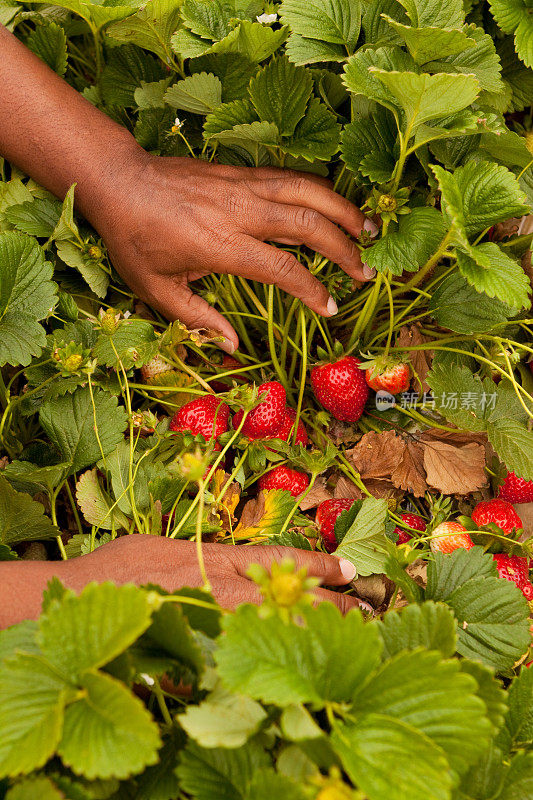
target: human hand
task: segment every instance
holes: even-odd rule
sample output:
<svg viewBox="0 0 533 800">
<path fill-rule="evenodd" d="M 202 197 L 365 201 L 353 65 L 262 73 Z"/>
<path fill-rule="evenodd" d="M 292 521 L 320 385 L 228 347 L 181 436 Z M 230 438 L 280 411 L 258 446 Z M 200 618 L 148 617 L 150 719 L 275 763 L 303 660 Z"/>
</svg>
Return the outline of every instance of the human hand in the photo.
<svg viewBox="0 0 533 800">
<path fill-rule="evenodd" d="M 317 313 L 327 316 L 335 315 L 337 307 L 327 290 L 293 255 L 265 243 L 269 241 L 292 245 L 304 244 L 341 266 L 348 275 L 363 282 L 371 278 L 375 272 L 362 264 L 359 249 L 338 226 L 357 238 L 364 228 L 371 236 L 378 231 L 374 223 L 346 199 L 332 191 L 329 181 L 302 173 L 274 168 L 242 168 L 212 164 L 188 158 L 154 157 L 140 150 L 125 166 L 119 185 L 104 188 L 90 220 L 106 243 L 114 266 L 134 292 L 170 319 L 179 319 L 190 328 L 207 328 L 219 331 L 225 338 L 222 348 L 231 353 L 238 345 L 237 334 L 229 322 L 188 287 L 188 282 L 211 273 L 227 273 L 278 286 L 301 300 Z"/>
<path fill-rule="evenodd" d="M 62 563 L 59 577 L 70 587 L 79 592 L 91 580 L 105 581 L 109 580 L 119 584 L 132 582 L 138 585 L 154 583 L 171 592 L 186 586 L 199 587 L 203 582 L 198 563 L 195 542 L 137 534 L 122 537 L 100 547 L 91 554 Z M 318 577 L 322 583 L 331 586 L 347 585 L 355 576 L 356 570 L 350 562 L 320 552 L 304 551 L 288 547 L 274 546 L 253 546 L 241 547 L 218 544 L 203 544 L 203 550 L 206 572 L 216 599 L 223 608 L 234 608 L 243 603 L 260 603 L 260 595 L 256 585 L 245 575 L 251 563 L 258 563 L 269 569 L 273 562 L 288 558 L 293 559 L 297 568 L 307 567 L 308 575 Z M 344 613 L 362 603 L 357 598 L 318 587 L 315 591 L 317 601 L 330 600 Z"/>
</svg>

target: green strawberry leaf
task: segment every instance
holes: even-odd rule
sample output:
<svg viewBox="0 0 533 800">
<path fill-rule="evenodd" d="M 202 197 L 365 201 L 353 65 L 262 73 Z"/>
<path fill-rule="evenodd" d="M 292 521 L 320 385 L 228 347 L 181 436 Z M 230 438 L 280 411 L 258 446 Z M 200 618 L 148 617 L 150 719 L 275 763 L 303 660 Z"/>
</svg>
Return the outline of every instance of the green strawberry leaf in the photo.
<svg viewBox="0 0 533 800">
<path fill-rule="evenodd" d="M 60 603 L 52 605 L 40 621 L 39 643 L 43 654 L 55 669 L 68 680 L 75 681 L 87 670 L 100 667 L 110 662 L 134 642 L 150 626 L 153 604 L 149 600 L 146 592 L 132 585 L 117 586 L 111 583 L 98 584 L 90 583 L 79 596 L 67 594 Z"/>
<path fill-rule="evenodd" d="M 384 109 L 380 108 L 370 117 L 353 121 L 344 127 L 341 137 L 341 147 L 342 157 L 348 168 L 358 176 L 366 177 L 379 183 L 389 180 L 395 167 L 397 156 L 397 130 L 393 116 Z"/>
<path fill-rule="evenodd" d="M 239 748 L 245 745 L 249 738 L 254 735 L 267 716 L 260 704 L 246 696 L 233 693 L 217 686 L 198 706 L 188 706 L 186 712 L 179 717 L 179 723 L 189 736 L 203 747 L 212 748 L 220 747 Z"/>
<path fill-rule="evenodd" d="M 288 35 L 288 30 L 285 26 L 275 30 L 259 23 L 244 20 L 222 40 L 214 43 L 210 52 L 220 55 L 230 53 L 239 54 L 248 61 L 256 65 L 268 58 L 280 48 L 286 40 Z"/>
<path fill-rule="evenodd" d="M 329 701 L 345 702 L 350 700 L 360 684 L 375 667 L 380 659 L 380 637 L 377 629 L 364 624 L 361 613 L 355 609 L 343 617 L 334 605 L 325 603 L 305 614 L 306 626 L 302 627 L 281 625 L 277 616 L 261 619 L 253 606 L 240 606 L 234 614 L 223 619 L 225 634 L 220 640 L 215 656 L 219 673 L 226 687 L 233 691 L 245 693 L 254 699 L 284 707 L 300 703 L 314 703 L 319 708 Z"/>
<path fill-rule="evenodd" d="M 452 274 L 443 281 L 434 292 L 429 305 L 431 312 L 439 325 L 459 333 L 470 334 L 489 332 L 497 326 L 516 315 L 517 310 L 496 299 L 489 298 L 485 293 L 481 294 L 473 287 L 460 274 Z"/>
<path fill-rule="evenodd" d="M 414 62 L 409 54 L 397 47 L 382 47 L 375 50 L 361 50 L 347 60 L 344 71 L 344 83 L 349 92 L 355 95 L 362 95 L 392 110 L 396 107 L 396 101 L 394 96 L 388 89 L 384 81 L 379 80 L 375 69 L 406 72 L 414 67 Z"/>
<path fill-rule="evenodd" d="M 387 517 L 388 509 L 386 501 L 381 499 L 367 498 L 363 503 L 353 523 L 344 536 L 341 543 L 335 552 L 336 556 L 344 558 L 352 562 L 357 569 L 358 575 L 365 576 L 383 572 L 387 555 L 387 540 L 385 534 L 385 522 Z"/>
<path fill-rule="evenodd" d="M 64 800 L 65 796 L 52 782 L 49 778 L 43 777 L 38 777 L 32 778 L 30 777 L 17 784 L 10 789 L 7 796 L 7 800 L 32 800 L 37 797 L 41 800 Z"/>
<path fill-rule="evenodd" d="M 117 407 L 117 399 L 100 390 L 92 391 L 88 387 L 76 389 L 74 393 L 46 401 L 42 406 L 40 412 L 40 421 L 47 434 L 60 453 L 63 461 L 70 465 L 70 473 L 76 472 L 94 464 L 101 458 L 105 458 L 123 439 L 123 432 L 126 426 L 126 415 L 124 409 Z"/>
<path fill-rule="evenodd" d="M 424 65 L 424 71 L 431 72 L 457 73 L 474 75 L 479 82 L 481 89 L 490 92 L 500 93 L 505 89 L 501 77 L 501 64 L 492 37 L 480 28 L 470 25 L 465 28 L 465 34 L 476 44 L 454 55 L 444 56 L 444 53 L 437 53 L 434 58 Z"/>
<path fill-rule="evenodd" d="M 2 477 L 7 479 L 17 490 L 33 494 L 40 492 L 50 493 L 62 481 L 69 464 L 60 464 L 41 467 L 30 462 L 15 460 L 6 465 L 2 473 Z"/>
<path fill-rule="evenodd" d="M 361 24 L 361 5 L 357 2 L 350 2 L 350 0 L 289 0 L 283 0 L 280 10 L 281 18 L 284 24 L 289 25 L 292 32 L 306 38 L 343 46 L 344 54 L 353 52 L 358 41 Z"/>
<path fill-rule="evenodd" d="M 65 703 L 76 693 L 39 655 L 20 654 L 4 661 L 0 666 L 0 777 L 23 775 L 38 769 L 53 755 L 61 736 Z"/>
<path fill-rule="evenodd" d="M 316 98 L 312 98 L 310 102 L 304 117 L 297 125 L 294 133 L 287 142 L 283 142 L 280 146 L 282 151 L 296 157 L 300 156 L 309 161 L 317 159 L 326 161 L 331 159 L 338 149 L 341 128 L 337 122 L 336 116 L 327 109 L 326 105 Z"/>
<path fill-rule="evenodd" d="M 168 88 L 164 96 L 164 101 L 173 108 L 187 111 L 197 114 L 207 114 L 213 111 L 222 104 L 222 84 L 218 77 L 210 73 L 201 72 L 188 77 Z"/>
<path fill-rule="evenodd" d="M 428 26 L 447 28 L 461 28 L 464 23 L 464 8 L 461 0 L 451 0 L 445 4 L 440 3 L 439 0 L 400 0 L 401 4 L 405 9 L 411 21 L 412 25 L 417 27 Z"/>
<path fill-rule="evenodd" d="M 46 198 L 37 198 L 18 205 L 13 205 L 6 209 L 4 216 L 6 220 L 18 230 L 29 235 L 48 239 L 52 234 L 60 218 L 62 206 L 58 200 Z"/>
<path fill-rule="evenodd" d="M 391 611 L 387 613 L 379 624 L 380 632 L 384 642 L 384 657 L 389 658 L 405 650 L 415 650 L 422 647 L 428 650 L 439 650 L 444 657 L 451 657 L 456 651 L 456 623 L 453 613 L 444 604 L 428 601 L 420 605 L 414 604 L 409 605 L 400 611 Z"/>
<path fill-rule="evenodd" d="M 0 233 L 0 274 L 2 278 L 0 285 L 0 366 L 8 363 L 14 366 L 20 364 L 24 366 L 29 364 L 32 356 L 39 356 L 46 342 L 44 327 L 38 322 L 51 313 L 57 301 L 56 286 L 52 281 L 52 265 L 44 259 L 44 253 L 35 240 L 21 233 L 13 232 Z"/>
<path fill-rule="evenodd" d="M 487 242 L 471 247 L 465 252 L 457 249 L 457 265 L 461 273 L 472 286 L 478 291 L 495 298 L 514 308 L 530 308 L 531 283 L 520 264 L 509 256 L 495 242 Z"/>
<path fill-rule="evenodd" d="M 443 661 L 440 653 L 420 650 L 398 653 L 381 666 L 354 698 L 353 710 L 357 715 L 380 714 L 400 721 L 428 737 L 445 753 L 451 767 L 458 775 L 466 772 L 470 764 L 476 761 L 489 744 L 492 727 L 486 715 L 486 705 L 476 696 L 477 684 L 471 676 L 462 672 L 458 660 Z"/>
<path fill-rule="evenodd" d="M 26 44 L 32 52 L 36 54 L 45 63 L 61 77 L 65 74 L 67 67 L 67 38 L 64 29 L 54 21 L 47 24 L 36 27 L 29 35 L 26 41 Z"/>
<path fill-rule="evenodd" d="M 448 75 L 441 73 L 436 75 L 420 74 L 413 72 L 388 72 L 373 66 L 371 70 L 373 76 L 385 86 L 395 105 L 402 109 L 404 116 L 403 131 L 410 137 L 421 124 L 455 113 L 469 106 L 479 94 L 479 82 L 471 75 Z"/>
<path fill-rule="evenodd" d="M 157 761 L 161 741 L 158 727 L 142 702 L 121 683 L 109 676 L 101 673 L 85 672 L 79 680 L 81 698 L 67 707 L 64 720 L 63 733 L 57 751 L 63 762 L 74 772 L 92 780 L 96 778 L 108 779 L 112 777 L 124 779 Z M 90 747 L 87 747 L 87 733 L 90 729 Z"/>
<path fill-rule="evenodd" d="M 120 322 L 115 332 L 111 335 L 103 334 L 98 338 L 93 350 L 93 354 L 98 363 L 118 370 L 120 366 L 126 371 L 134 366 L 139 367 L 154 357 L 157 351 L 157 340 L 153 326 L 150 322 L 140 319 L 127 319 Z"/>
<path fill-rule="evenodd" d="M 482 380 L 479 376 L 473 375 L 468 367 L 451 363 L 445 364 L 440 363 L 433 366 L 426 379 L 431 389 L 436 408 L 449 420 L 460 428 L 471 431 L 480 432 L 486 430 L 487 424 L 486 419 L 495 391 L 495 385 L 488 377 Z M 452 385 L 453 391 L 449 390 Z"/>
<path fill-rule="evenodd" d="M 523 667 L 518 676 L 514 677 L 507 694 L 508 708 L 505 718 L 504 726 L 498 736 L 498 744 L 508 752 L 511 748 L 526 747 L 533 745 L 533 673 L 530 668 Z"/>
<path fill-rule="evenodd" d="M 423 734 L 414 728 L 396 719 L 378 714 L 369 714 L 357 723 L 338 723 L 331 736 L 331 742 L 336 753 L 340 758 L 344 769 L 352 781 L 364 794 L 373 800 L 424 800 L 446 800 L 450 797 L 451 779 L 448 763 L 442 750 Z"/>
<path fill-rule="evenodd" d="M 503 32 L 509 34 L 514 33 L 515 48 L 518 55 L 527 67 L 533 68 L 533 20 L 531 16 L 531 8 L 527 0 L 488 0 L 493 15 Z"/>
<path fill-rule="evenodd" d="M 271 761 L 266 751 L 254 741 L 236 749 L 222 748 L 202 748 L 190 740 L 180 753 L 179 764 L 176 773 L 180 782 L 180 788 L 197 800 L 211 800 L 215 797 L 220 800 L 247 800 L 248 796 L 247 788 L 257 770 L 269 765 Z"/>
<path fill-rule="evenodd" d="M 520 590 L 511 582 L 495 577 L 496 566 L 491 554 L 483 555 L 480 547 L 469 550 L 458 550 L 448 555 L 436 553 L 428 566 L 428 582 L 425 597 L 446 603 L 453 611 L 457 620 L 458 643 L 457 650 L 462 656 L 482 663 L 500 672 L 509 669 L 524 653 L 528 646 L 528 613 L 527 604 Z"/>
<path fill-rule="evenodd" d="M 151 52 L 167 62 L 172 52 L 169 45 L 171 36 L 178 28 L 180 16 L 181 0 L 153 0 L 139 8 L 136 13 L 126 19 L 113 23 L 107 28 L 106 35 L 122 44 L 133 44 Z"/>
<path fill-rule="evenodd" d="M 435 27 L 421 27 L 417 28 L 402 24 L 387 15 L 383 15 L 384 19 L 391 25 L 405 43 L 411 55 L 417 64 L 423 65 L 439 57 L 454 56 L 474 46 L 475 40 L 470 38 L 462 31 L 455 29 L 447 29 Z"/>
<path fill-rule="evenodd" d="M 24 492 L 17 492 L 0 473 L 0 543 L 9 546 L 22 542 L 46 539 L 59 535 L 59 531 L 45 514 L 44 505 L 34 500 Z"/>
<path fill-rule="evenodd" d="M 365 263 L 381 272 L 390 269 L 393 274 L 400 275 L 406 270 L 414 272 L 419 270 L 437 250 L 446 233 L 447 227 L 442 214 L 433 208 L 418 207 L 412 209 L 411 213 L 400 217 L 397 229 L 390 232 L 365 251 Z"/>
<path fill-rule="evenodd" d="M 251 78 L 255 73 L 257 68 L 255 64 L 239 53 L 229 52 L 225 53 L 209 54 L 195 59 L 189 66 L 195 73 L 202 72 L 212 73 L 221 80 L 224 100 L 229 102 L 247 97 L 247 89 Z"/>
<path fill-rule="evenodd" d="M 533 432 L 528 429 L 525 424 L 513 419 L 500 418 L 488 421 L 487 429 L 488 439 L 500 458 L 504 462 L 508 469 L 527 480 L 533 480 Z"/>
<path fill-rule="evenodd" d="M 295 66 L 285 57 L 278 57 L 273 59 L 251 80 L 249 88 L 250 98 L 261 121 L 275 123 L 282 136 L 292 136 L 298 123 L 304 115 L 312 90 L 312 78 L 304 68 Z"/>
<path fill-rule="evenodd" d="M 71 241 L 58 241 L 56 244 L 57 254 L 60 259 L 68 266 L 79 271 L 82 276 L 90 288 L 98 297 L 103 298 L 106 296 L 110 282 L 108 274 L 99 263 L 94 262 L 89 256 L 84 253 L 78 243 Z"/>
<path fill-rule="evenodd" d="M 128 529 L 129 525 L 129 520 L 112 500 L 102 487 L 98 479 L 98 472 L 95 468 L 84 472 L 80 477 L 76 486 L 76 499 L 79 508 L 87 522 L 103 530 L 116 530 L 121 528 Z"/>
<path fill-rule="evenodd" d="M 346 51 L 342 46 L 318 40 L 303 37 L 294 33 L 289 36 L 286 48 L 286 55 L 292 63 L 299 66 L 314 63 L 318 63 L 327 61 L 336 62 L 344 61 L 346 57 Z"/>
</svg>

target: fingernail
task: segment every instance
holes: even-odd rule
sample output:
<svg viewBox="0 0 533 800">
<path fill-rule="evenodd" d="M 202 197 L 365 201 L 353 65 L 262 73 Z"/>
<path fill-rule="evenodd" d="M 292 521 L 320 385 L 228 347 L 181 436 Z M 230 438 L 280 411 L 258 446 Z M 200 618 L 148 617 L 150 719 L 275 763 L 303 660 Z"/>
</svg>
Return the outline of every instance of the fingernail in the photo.
<svg viewBox="0 0 533 800">
<path fill-rule="evenodd" d="M 236 348 L 234 344 L 230 339 L 224 337 L 224 340 L 218 343 L 220 348 L 227 353 L 231 355 L 235 352 Z"/>
<path fill-rule="evenodd" d="M 327 303 L 327 311 L 330 316 L 336 315 L 338 311 L 338 307 L 337 304 L 334 299 L 330 296 Z"/>
<path fill-rule="evenodd" d="M 339 558 L 339 566 L 342 574 L 346 581 L 347 582 L 354 580 L 357 574 L 356 568 L 351 562 L 343 558 Z"/>
<path fill-rule="evenodd" d="M 376 269 L 371 267 L 366 264 L 363 263 L 363 275 L 368 279 L 375 277 L 376 273 Z"/>
<path fill-rule="evenodd" d="M 379 231 L 379 227 L 370 219 L 366 218 L 363 225 L 363 229 L 367 232 L 370 237 L 373 238 L 377 235 Z"/>
</svg>

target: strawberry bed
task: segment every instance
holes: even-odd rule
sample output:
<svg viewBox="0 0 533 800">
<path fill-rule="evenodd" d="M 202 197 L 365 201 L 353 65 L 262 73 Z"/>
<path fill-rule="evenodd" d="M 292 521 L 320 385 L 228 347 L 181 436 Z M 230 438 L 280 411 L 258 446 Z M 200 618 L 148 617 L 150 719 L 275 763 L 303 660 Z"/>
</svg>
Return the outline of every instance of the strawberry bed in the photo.
<svg viewBox="0 0 533 800">
<path fill-rule="evenodd" d="M 305 247 L 287 247 L 334 296 L 339 313 L 326 320 L 275 286 L 214 273 L 198 280 L 194 289 L 235 325 L 241 348 L 231 357 L 220 352 L 218 332 L 171 323 L 132 294 L 114 270 L 103 240 L 74 210 L 75 186 L 62 202 L 4 161 L 0 173 L 0 560 L 74 559 L 129 533 L 195 540 L 202 561 L 202 543 L 259 544 L 335 553 L 355 565 L 358 577 L 346 591 L 364 599 L 363 609 L 343 615 L 330 603 L 312 606 L 314 582 L 287 560 L 273 570 L 251 569 L 264 603 L 228 612 L 217 605 L 206 587 L 168 594 L 156 586 L 89 584 L 78 597 L 55 579 L 47 588 L 41 618 L 0 632 L 0 799 L 51 800 L 254 800 L 282 796 L 290 800 L 527 800 L 533 797 L 533 679 L 530 619 L 533 516 L 533 320 L 531 316 L 533 169 L 533 22 L 526 0 L 447 0 L 284 0 L 280 5 L 252 0 L 150 0 L 145 4 L 67 0 L 49 5 L 0 1 L 0 21 L 104 113 L 128 127 L 146 151 L 241 166 L 281 166 L 326 176 L 379 226 L 377 236 L 363 232 L 357 243 L 376 276 L 359 286 L 336 265 Z"/>
</svg>

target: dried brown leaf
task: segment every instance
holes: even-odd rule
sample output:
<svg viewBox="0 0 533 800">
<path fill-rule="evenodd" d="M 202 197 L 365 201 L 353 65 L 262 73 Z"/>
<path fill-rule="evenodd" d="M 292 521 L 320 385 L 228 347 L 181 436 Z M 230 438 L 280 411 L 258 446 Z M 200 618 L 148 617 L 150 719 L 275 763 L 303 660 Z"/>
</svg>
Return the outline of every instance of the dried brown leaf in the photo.
<svg viewBox="0 0 533 800">
<path fill-rule="evenodd" d="M 423 464 L 424 454 L 423 448 L 419 443 L 414 440 L 409 439 L 404 442 L 404 449 L 401 457 L 397 465 L 391 474 L 391 480 L 396 487 L 409 492 L 418 497 L 423 496 L 427 488 L 425 472 Z"/>
<path fill-rule="evenodd" d="M 392 472 L 397 466 L 403 455 L 404 445 L 403 440 L 392 431 L 386 431 L 379 433 L 371 431 L 362 437 L 355 447 L 346 452 L 346 456 L 350 459 L 365 483 L 369 479 L 389 479 Z"/>
<path fill-rule="evenodd" d="M 326 478 L 322 477 L 318 477 L 315 482 L 312 488 L 299 504 L 300 510 L 305 511 L 317 507 L 320 503 L 333 497 L 332 493 L 326 488 Z"/>
<path fill-rule="evenodd" d="M 414 383 L 416 390 L 429 393 L 430 389 L 426 381 L 427 375 L 431 368 L 434 353 L 430 350 L 410 350 L 408 354 L 414 376 Z M 396 340 L 396 345 L 400 347 L 405 347 L 422 345 L 430 341 L 427 337 L 422 334 L 419 328 L 416 324 L 403 325 Z"/>
<path fill-rule="evenodd" d="M 445 441 L 436 440 L 427 443 L 424 449 L 424 465 L 426 472 L 426 480 L 430 486 L 448 495 L 453 494 L 464 495 L 478 490 L 487 483 L 487 476 L 485 470 L 485 452 L 482 445 L 472 442 L 459 447 Z"/>
</svg>

